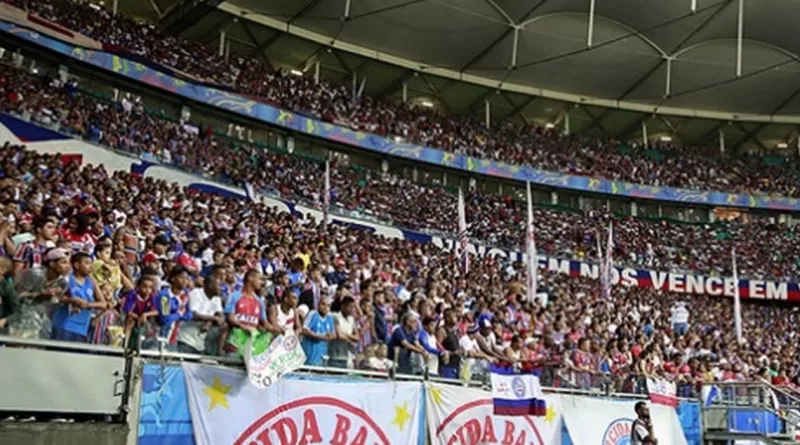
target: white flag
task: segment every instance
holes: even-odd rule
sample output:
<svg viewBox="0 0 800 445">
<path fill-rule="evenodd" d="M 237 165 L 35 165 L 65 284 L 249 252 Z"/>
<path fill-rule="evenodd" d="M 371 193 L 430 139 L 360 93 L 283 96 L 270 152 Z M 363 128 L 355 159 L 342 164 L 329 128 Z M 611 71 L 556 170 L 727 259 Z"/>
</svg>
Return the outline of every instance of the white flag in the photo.
<svg viewBox="0 0 800 445">
<path fill-rule="evenodd" d="M 227 368 L 185 363 L 183 367 L 195 441 L 196 445 L 307 444 L 342 444 L 417 445 L 420 438 L 420 421 L 422 402 L 422 385 L 418 382 L 404 382 L 326 381 L 286 376 L 262 391 L 251 384 L 244 372 Z"/>
<path fill-rule="evenodd" d="M 468 236 L 464 197 L 461 188 L 459 188 L 458 213 L 458 238 L 456 251 L 460 261 L 461 261 L 463 273 L 466 274 L 469 272 Z"/>
<path fill-rule="evenodd" d="M 330 194 L 331 196 L 330 175 L 330 161 L 326 159 L 325 166 L 324 188 L 323 195 L 323 227 L 327 227 L 329 220 Z"/>
<path fill-rule="evenodd" d="M 736 258 L 735 248 L 732 248 L 732 261 L 734 289 L 734 325 L 737 342 L 741 344 L 743 341 L 742 324 L 740 295 L 738 273 Z"/>
<path fill-rule="evenodd" d="M 535 240 L 534 223 L 534 217 L 530 181 L 527 184 L 527 200 L 528 208 L 526 238 L 526 247 L 528 259 L 527 270 L 527 301 L 533 302 L 536 295 L 538 283 L 537 270 L 538 260 Z"/>
</svg>

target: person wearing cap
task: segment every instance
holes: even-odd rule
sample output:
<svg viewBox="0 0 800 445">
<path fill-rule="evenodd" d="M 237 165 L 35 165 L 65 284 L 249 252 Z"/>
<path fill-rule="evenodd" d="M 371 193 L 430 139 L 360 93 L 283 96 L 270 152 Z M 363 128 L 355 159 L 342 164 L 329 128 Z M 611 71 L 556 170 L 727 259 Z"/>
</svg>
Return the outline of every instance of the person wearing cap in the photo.
<svg viewBox="0 0 800 445">
<path fill-rule="evenodd" d="M 419 343 L 419 334 L 418 330 L 419 322 L 419 315 L 412 311 L 408 311 L 402 316 L 400 325 L 396 326 L 392 333 L 389 342 L 389 358 L 395 362 L 397 371 L 406 374 L 414 374 L 417 370 L 413 365 L 412 354 L 420 354 L 425 362 L 427 362 L 429 354 Z"/>
<path fill-rule="evenodd" d="M 190 321 L 193 317 L 187 288 L 190 282 L 188 271 L 181 266 L 174 266 L 170 272 L 168 280 L 169 286 L 161 291 L 155 298 L 154 303 L 155 308 L 158 313 L 157 320 L 160 326 L 159 333 L 159 337 L 165 341 L 168 350 L 177 351 L 177 340 L 181 323 Z"/>
<path fill-rule="evenodd" d="M 480 328 L 476 323 L 468 327 L 465 334 L 460 338 L 459 343 L 462 356 L 462 363 L 459 372 L 459 377 L 463 380 L 470 380 L 475 376 L 479 376 L 485 373 L 487 369 L 487 363 L 492 363 L 498 360 L 494 355 L 485 353 L 481 348 L 479 342 L 480 332 Z"/>
</svg>

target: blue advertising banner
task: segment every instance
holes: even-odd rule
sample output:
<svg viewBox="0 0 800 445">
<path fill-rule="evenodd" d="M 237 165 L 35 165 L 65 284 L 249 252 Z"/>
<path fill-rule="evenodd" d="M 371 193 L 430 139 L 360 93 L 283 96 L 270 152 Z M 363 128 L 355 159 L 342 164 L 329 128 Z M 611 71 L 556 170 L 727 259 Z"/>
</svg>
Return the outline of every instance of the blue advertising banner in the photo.
<svg viewBox="0 0 800 445">
<path fill-rule="evenodd" d="M 689 445 L 701 445 L 702 432 L 701 417 L 701 407 L 699 402 L 680 401 L 677 410 L 678 417 L 685 437 Z"/>
<path fill-rule="evenodd" d="M 164 68 L 156 69 L 147 64 L 136 62 L 108 52 L 77 47 L 43 35 L 19 25 L 0 20 L 0 30 L 49 49 L 92 65 L 186 98 L 309 135 L 380 153 L 491 176 L 506 178 L 539 185 L 634 198 L 720 206 L 730 206 L 792 211 L 800 211 L 800 201 L 795 198 L 704 191 L 652 186 L 559 173 L 472 157 L 417 145 L 399 142 L 377 135 L 349 129 L 338 125 L 322 122 L 303 115 L 271 106 L 243 96 L 211 87 L 193 83 L 165 73 L 171 70 Z"/>
<path fill-rule="evenodd" d="M 145 364 L 143 372 L 138 438 L 138 445 L 195 445 L 191 416 L 188 403 L 184 372 L 181 366 L 153 364 Z"/>
</svg>

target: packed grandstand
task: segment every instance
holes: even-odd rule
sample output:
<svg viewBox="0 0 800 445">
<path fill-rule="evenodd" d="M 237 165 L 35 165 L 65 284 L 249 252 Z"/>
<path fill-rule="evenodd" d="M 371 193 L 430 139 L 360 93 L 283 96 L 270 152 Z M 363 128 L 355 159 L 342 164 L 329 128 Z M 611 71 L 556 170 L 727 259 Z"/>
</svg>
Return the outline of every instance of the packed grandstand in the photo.
<svg viewBox="0 0 800 445">
<path fill-rule="evenodd" d="M 534 302 L 525 298 L 526 268 L 522 263 L 490 255 L 473 255 L 467 272 L 451 250 L 289 213 L 262 203 L 194 191 L 160 180 L 6 143 L 0 155 L 2 272 L 0 332 L 19 337 L 120 345 L 124 336 L 142 335 L 142 347 L 209 355 L 240 355 L 244 332 L 256 330 L 299 333 L 310 365 L 436 375 L 447 378 L 481 378 L 489 361 L 520 361 L 538 366 L 547 385 L 645 392 L 643 377 L 661 377 L 677 381 L 681 395 L 689 395 L 704 382 L 768 378 L 777 385 L 797 384 L 797 311 L 779 305 L 743 303 L 745 343 L 737 343 L 732 327 L 733 303 L 730 298 L 691 296 L 664 288 L 616 285 L 606 299 L 597 280 L 542 269 Z M 252 60 L 234 56 L 229 62 L 201 44 L 159 34 L 154 27 L 110 14 L 100 7 L 60 0 L 45 2 L 14 0 L 9 2 L 99 41 L 207 82 L 333 123 L 451 151 L 556 171 L 652 185 L 797 196 L 797 173 L 789 167 L 765 168 L 757 160 L 676 146 L 662 146 L 663 160 L 653 160 L 641 150 L 617 150 L 619 142 L 562 136 L 543 128 L 503 126 L 489 129 L 461 116 L 444 116 L 429 109 L 365 97 L 354 101 L 348 88 L 268 69 Z M 0 105 L 5 113 L 108 147 L 282 199 L 323 208 L 328 192 L 332 212 L 344 211 L 395 226 L 453 237 L 457 231 L 457 191 L 332 162 L 329 191 L 325 190 L 325 161 L 280 153 L 185 122 L 170 121 L 127 99 L 107 101 L 78 84 L 6 64 L 0 66 Z M 729 221 L 701 224 L 618 216 L 604 208 L 573 210 L 537 207 L 535 213 L 538 254 L 596 263 L 609 222 L 614 228 L 612 255 L 615 265 L 725 277 L 732 275 L 730 251 L 736 247 L 740 277 L 779 281 L 798 280 L 797 228 L 769 220 Z M 510 197 L 471 190 L 465 195 L 470 239 L 489 245 L 521 250 L 526 236 L 525 203 Z"/>
</svg>

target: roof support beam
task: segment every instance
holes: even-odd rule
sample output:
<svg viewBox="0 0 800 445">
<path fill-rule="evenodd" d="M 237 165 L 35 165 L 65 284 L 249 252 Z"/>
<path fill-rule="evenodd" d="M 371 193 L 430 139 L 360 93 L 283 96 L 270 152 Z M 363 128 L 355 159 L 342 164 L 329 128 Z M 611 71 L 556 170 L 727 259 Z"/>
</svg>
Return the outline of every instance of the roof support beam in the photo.
<svg viewBox="0 0 800 445">
<path fill-rule="evenodd" d="M 480 96 L 466 107 L 465 107 L 464 111 L 471 111 L 477 106 L 484 103 L 492 94 L 496 94 L 498 90 L 487 89 L 485 93 Z"/>
<path fill-rule="evenodd" d="M 714 126 L 708 131 L 699 138 L 692 141 L 693 144 L 705 143 L 712 135 L 717 134 L 721 131 L 723 127 L 729 124 L 729 122 L 721 121 L 716 125 Z"/>
<path fill-rule="evenodd" d="M 395 92 L 401 88 L 405 83 L 417 73 L 410 70 L 406 70 L 402 75 L 398 77 L 382 90 L 378 92 L 375 97 L 382 98 Z"/>
<path fill-rule="evenodd" d="M 634 119 L 632 123 L 620 132 L 615 135 L 615 139 L 626 140 L 629 135 L 635 130 L 641 128 L 641 123 L 649 118 L 649 115 L 641 114 L 638 118 Z"/>
<path fill-rule="evenodd" d="M 216 24 L 209 28 L 209 32 L 200 40 L 204 43 L 207 43 L 212 40 L 218 38 L 217 30 L 224 30 L 231 22 L 235 20 L 235 17 L 230 15 L 226 15 L 221 19 Z"/>
<path fill-rule="evenodd" d="M 606 113 L 603 113 L 599 116 L 595 116 L 588 108 L 582 107 L 585 114 L 591 118 L 591 124 L 589 128 L 596 127 L 600 129 L 603 134 L 610 139 L 612 138 L 611 134 L 608 132 L 602 124 L 602 119 L 605 117 Z"/>
<path fill-rule="evenodd" d="M 159 28 L 167 34 L 174 35 L 178 35 L 198 22 L 204 17 L 215 10 L 223 0 L 201 0 L 197 1 L 183 0 L 172 7 L 159 19 L 158 24 Z M 151 2 L 151 6 L 155 3 Z"/>
<path fill-rule="evenodd" d="M 266 52 L 269 45 L 259 44 L 259 43 L 246 21 L 242 21 L 241 25 L 248 37 L 253 43 L 254 49 L 248 57 L 252 57 L 256 53 L 260 53 L 266 63 L 273 72 L 275 69 L 270 60 Z"/>
<path fill-rule="evenodd" d="M 486 47 L 459 69 L 459 71 L 463 72 L 479 61 L 501 42 L 511 33 L 520 28 L 513 24 L 509 24 L 508 28 Z M 520 21 L 522 23 L 529 19 L 532 14 L 544 4 L 546 0 L 541 0 L 527 11 Z"/>
<path fill-rule="evenodd" d="M 737 28 L 737 40 L 736 63 L 736 76 L 737 78 L 742 76 L 742 57 L 743 35 L 744 6 L 744 0 L 738 0 Z"/>
<path fill-rule="evenodd" d="M 721 13 L 730 4 L 735 0 L 725 0 L 725 2 L 721 5 L 680 42 L 675 47 L 668 55 L 672 55 L 687 43 Z M 664 57 L 657 63 L 646 73 L 630 87 L 621 94 L 617 99 L 619 101 L 623 100 L 640 86 L 644 82 L 658 70 L 667 59 Z"/>
<path fill-rule="evenodd" d="M 524 115 L 520 114 L 531 104 L 538 99 L 536 96 L 529 96 L 522 104 L 516 105 L 508 98 L 506 94 L 502 93 L 501 94 L 508 103 L 515 107 L 509 112 L 509 113 L 502 118 L 502 122 L 503 121 L 510 119 L 518 115 L 527 123 L 528 119 Z"/>
<path fill-rule="evenodd" d="M 451 108 L 447 102 L 442 96 L 437 89 L 424 74 L 421 74 L 420 77 L 426 84 L 431 92 L 447 110 L 451 110 Z"/>
<path fill-rule="evenodd" d="M 588 26 L 587 35 L 587 48 L 591 48 L 593 44 L 594 23 L 595 9 L 595 0 L 589 0 Z"/>
<path fill-rule="evenodd" d="M 256 43 L 256 45 L 253 50 L 248 56 L 248 58 L 253 57 L 260 53 L 266 55 L 266 50 L 279 39 L 285 34 L 277 31 L 276 33 L 261 43 L 260 44 Z M 252 32 L 251 34 L 246 27 L 245 30 L 248 34 L 252 36 Z"/>
<path fill-rule="evenodd" d="M 737 145 L 734 150 L 736 152 L 746 143 L 751 140 L 757 144 L 763 151 L 768 151 L 767 147 L 755 136 L 759 133 L 766 127 L 766 123 L 759 125 L 752 130 L 748 132 L 738 121 L 734 124 L 746 133 L 742 139 Z"/>
</svg>

